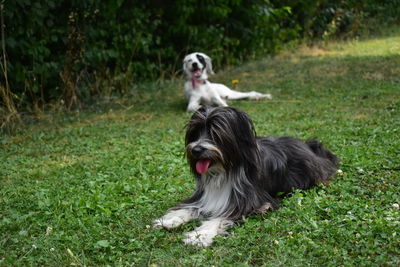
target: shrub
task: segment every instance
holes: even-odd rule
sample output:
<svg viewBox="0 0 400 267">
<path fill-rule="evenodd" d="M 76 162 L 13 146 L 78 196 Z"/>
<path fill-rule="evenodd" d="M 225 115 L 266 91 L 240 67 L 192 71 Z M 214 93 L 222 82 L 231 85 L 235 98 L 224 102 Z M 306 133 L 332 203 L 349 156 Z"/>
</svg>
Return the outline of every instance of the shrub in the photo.
<svg viewBox="0 0 400 267">
<path fill-rule="evenodd" d="M 217 62 L 223 61 L 233 64 L 255 55 L 273 51 L 286 39 L 296 35 L 289 29 L 281 29 L 278 23 L 289 15 L 289 10 L 284 7 L 276 9 L 267 2 L 258 0 L 246 1 L 196 1 L 190 0 L 168 1 L 102 1 L 98 0 L 78 1 L 45 1 L 18 0 L 5 2 L 6 44 L 10 68 L 9 75 L 13 92 L 24 101 L 41 105 L 49 101 L 63 97 L 68 107 L 72 106 L 79 97 L 88 97 L 99 92 L 99 88 L 92 88 L 95 80 L 103 77 L 107 77 L 122 73 L 129 84 L 142 80 L 171 76 L 179 69 L 182 56 L 189 51 L 201 50 L 213 55 Z"/>
<path fill-rule="evenodd" d="M 2 73 L 1 83 L 5 85 L 5 78 L 8 74 L 9 86 L 12 94 L 4 94 L 16 100 L 18 109 L 24 107 L 39 108 L 54 100 L 62 100 L 68 109 L 93 96 L 123 93 L 140 81 L 168 78 L 177 74 L 184 54 L 198 50 L 202 51 L 212 56 L 216 65 L 229 64 L 236 64 L 244 60 L 277 51 L 283 43 L 298 38 L 318 38 L 337 35 L 356 31 L 363 18 L 372 17 L 384 19 L 389 22 L 398 22 L 399 5 L 397 0 L 387 1 L 383 4 L 376 0 L 358 1 L 341 1 L 249 0 L 198 1 L 194 0 L 160 1 L 119 0 L 113 1 L 89 0 L 84 1 L 72 0 L 44 0 L 38 1 L 24 0 L 3 1 L 4 7 L 5 34 L 2 38 L 5 44 L 2 59 L 8 61 L 8 73 Z"/>
</svg>

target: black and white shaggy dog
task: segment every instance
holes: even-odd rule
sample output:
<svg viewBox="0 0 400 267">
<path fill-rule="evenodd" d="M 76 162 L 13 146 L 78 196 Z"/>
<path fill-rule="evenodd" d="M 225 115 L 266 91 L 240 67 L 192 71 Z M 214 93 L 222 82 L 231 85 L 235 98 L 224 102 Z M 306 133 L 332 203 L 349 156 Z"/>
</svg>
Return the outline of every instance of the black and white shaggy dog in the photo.
<svg viewBox="0 0 400 267">
<path fill-rule="evenodd" d="M 336 171 L 338 167 L 338 158 L 323 147 L 322 143 L 315 140 L 310 140 L 305 143 L 292 137 L 257 137 L 251 120 L 247 114 L 235 108 L 227 107 L 200 108 L 192 117 L 187 126 L 186 141 L 186 153 L 191 169 L 195 176 L 197 185 L 196 189 L 192 196 L 167 212 L 164 216 L 154 221 L 156 227 L 160 226 L 170 229 L 196 218 L 203 218 L 207 219 L 201 225 L 193 231 L 185 234 L 184 243 L 202 246 L 207 246 L 211 245 L 216 235 L 226 233 L 226 229 L 244 216 L 264 212 L 278 208 L 277 196 L 281 193 L 288 193 L 295 189 L 307 189 L 317 184 L 327 181 Z"/>
</svg>

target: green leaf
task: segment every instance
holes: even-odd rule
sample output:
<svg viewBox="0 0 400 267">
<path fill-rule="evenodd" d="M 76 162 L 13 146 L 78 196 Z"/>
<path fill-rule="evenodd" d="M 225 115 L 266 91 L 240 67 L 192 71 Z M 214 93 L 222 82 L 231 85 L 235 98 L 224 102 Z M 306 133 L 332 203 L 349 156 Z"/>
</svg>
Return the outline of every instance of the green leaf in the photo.
<svg viewBox="0 0 400 267">
<path fill-rule="evenodd" d="M 105 248 L 109 247 L 109 241 L 107 240 L 101 240 L 97 242 L 96 241 L 95 247 L 98 247 Z"/>
</svg>

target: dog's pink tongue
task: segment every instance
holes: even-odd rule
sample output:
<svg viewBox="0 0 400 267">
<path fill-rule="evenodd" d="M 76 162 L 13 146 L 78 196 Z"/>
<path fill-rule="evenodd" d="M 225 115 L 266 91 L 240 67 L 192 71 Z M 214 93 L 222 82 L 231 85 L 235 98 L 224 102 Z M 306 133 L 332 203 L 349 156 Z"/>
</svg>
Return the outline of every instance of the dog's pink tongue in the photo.
<svg viewBox="0 0 400 267">
<path fill-rule="evenodd" d="M 211 163 L 211 160 L 205 159 L 201 159 L 203 160 L 199 160 L 196 164 L 196 171 L 200 174 L 204 174 L 208 169 Z"/>
<path fill-rule="evenodd" d="M 194 79 L 198 79 L 201 75 L 201 70 L 197 70 L 193 72 L 192 73 L 192 78 Z"/>
</svg>

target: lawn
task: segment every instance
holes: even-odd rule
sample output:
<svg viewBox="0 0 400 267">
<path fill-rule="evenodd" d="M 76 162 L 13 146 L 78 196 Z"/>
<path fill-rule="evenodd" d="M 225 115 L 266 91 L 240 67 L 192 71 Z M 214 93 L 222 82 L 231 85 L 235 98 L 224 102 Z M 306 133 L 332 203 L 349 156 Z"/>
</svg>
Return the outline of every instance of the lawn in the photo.
<svg viewBox="0 0 400 267">
<path fill-rule="evenodd" d="M 345 43 L 331 43 L 322 49 L 300 47 L 275 56 L 222 71 L 210 78 L 242 91 L 253 90 L 273 94 L 274 100 L 257 101 L 236 101 L 229 104 L 248 112 L 253 119 L 258 135 L 289 135 L 304 139 L 315 137 L 324 142 L 328 148 L 339 156 L 343 173 L 334 177 L 331 183 L 308 191 L 299 191 L 282 201 L 280 209 L 262 216 L 248 217 L 244 223 L 230 229 L 228 236 L 218 237 L 212 247 L 202 248 L 182 245 L 183 233 L 198 225 L 198 220 L 174 230 L 152 229 L 152 220 L 160 216 L 170 207 L 190 195 L 195 185 L 183 155 L 184 127 L 191 114 L 186 114 L 182 90 L 182 80 L 143 84 L 132 97 L 118 100 L 104 108 L 78 112 L 69 115 L 57 116 L 31 126 L 11 136 L 0 136 L 0 266 L 64 266 L 68 265 L 89 266 L 128 266 L 132 265 L 189 266 L 197 265 L 234 266 L 260 265 L 271 266 L 370 266 L 375 265 L 400 266 L 400 156 L 400 31 L 396 30 L 383 36 Z"/>
</svg>

